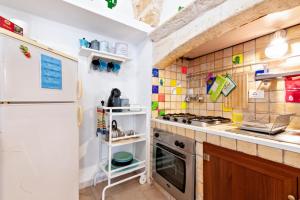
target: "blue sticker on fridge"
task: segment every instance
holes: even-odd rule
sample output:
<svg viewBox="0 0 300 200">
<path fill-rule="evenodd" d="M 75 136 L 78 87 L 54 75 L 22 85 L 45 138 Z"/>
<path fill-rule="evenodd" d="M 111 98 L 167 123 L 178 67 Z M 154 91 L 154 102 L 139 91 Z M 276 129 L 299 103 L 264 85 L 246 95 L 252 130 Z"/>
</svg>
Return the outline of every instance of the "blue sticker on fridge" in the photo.
<svg viewBox="0 0 300 200">
<path fill-rule="evenodd" d="M 41 86 L 42 88 L 51 89 L 55 89 L 62 90 L 62 65 L 61 60 L 45 55 L 42 54 L 41 57 Z"/>
</svg>

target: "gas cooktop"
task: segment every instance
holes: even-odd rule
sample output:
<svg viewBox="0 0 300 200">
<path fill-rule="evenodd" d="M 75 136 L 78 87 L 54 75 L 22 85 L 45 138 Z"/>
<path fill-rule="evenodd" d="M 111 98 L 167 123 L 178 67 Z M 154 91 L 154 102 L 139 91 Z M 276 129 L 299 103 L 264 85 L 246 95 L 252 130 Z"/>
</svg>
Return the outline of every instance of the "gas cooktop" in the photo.
<svg viewBox="0 0 300 200">
<path fill-rule="evenodd" d="M 228 118 L 226 118 L 218 116 L 200 116 L 188 113 L 176 113 L 172 114 L 167 114 L 158 118 L 165 120 L 170 121 L 187 124 L 203 127 L 228 123 L 229 123 L 232 121 Z"/>
</svg>

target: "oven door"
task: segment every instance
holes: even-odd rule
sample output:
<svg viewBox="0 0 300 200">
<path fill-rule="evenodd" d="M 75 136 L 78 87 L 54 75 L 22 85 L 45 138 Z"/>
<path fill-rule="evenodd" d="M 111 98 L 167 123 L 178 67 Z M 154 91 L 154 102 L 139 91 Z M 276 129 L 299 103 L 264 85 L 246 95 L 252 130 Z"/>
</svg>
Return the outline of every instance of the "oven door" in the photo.
<svg viewBox="0 0 300 200">
<path fill-rule="evenodd" d="M 195 156 L 190 154 L 185 153 L 174 149 L 164 144 L 158 142 L 154 144 L 153 157 L 154 155 L 153 164 L 153 176 L 154 180 L 173 196 L 177 199 L 184 200 L 194 200 L 195 192 Z"/>
</svg>

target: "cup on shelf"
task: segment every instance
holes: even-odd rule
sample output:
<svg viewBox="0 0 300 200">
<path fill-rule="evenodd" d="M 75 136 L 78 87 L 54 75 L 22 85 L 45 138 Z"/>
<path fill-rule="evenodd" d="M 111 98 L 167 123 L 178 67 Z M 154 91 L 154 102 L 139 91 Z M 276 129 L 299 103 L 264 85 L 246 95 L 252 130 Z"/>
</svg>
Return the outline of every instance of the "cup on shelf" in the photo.
<svg viewBox="0 0 300 200">
<path fill-rule="evenodd" d="M 108 41 L 101 41 L 100 44 L 100 51 L 109 52 L 109 45 Z"/>
<path fill-rule="evenodd" d="M 96 50 L 100 50 L 100 42 L 98 40 L 94 40 L 90 42 L 90 48 Z"/>
</svg>

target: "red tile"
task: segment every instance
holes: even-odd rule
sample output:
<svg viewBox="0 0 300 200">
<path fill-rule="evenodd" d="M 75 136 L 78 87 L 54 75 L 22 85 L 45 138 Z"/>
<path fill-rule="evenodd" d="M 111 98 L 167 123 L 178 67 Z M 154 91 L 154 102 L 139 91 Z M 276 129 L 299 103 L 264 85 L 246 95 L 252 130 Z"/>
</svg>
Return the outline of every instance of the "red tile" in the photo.
<svg viewBox="0 0 300 200">
<path fill-rule="evenodd" d="M 161 102 L 165 102 L 165 94 L 158 94 L 158 101 Z"/>
</svg>

